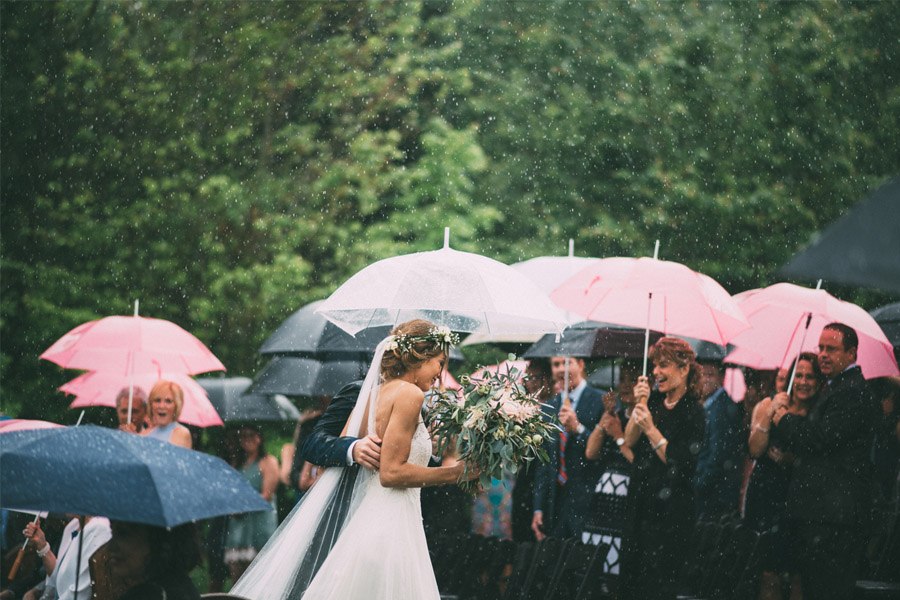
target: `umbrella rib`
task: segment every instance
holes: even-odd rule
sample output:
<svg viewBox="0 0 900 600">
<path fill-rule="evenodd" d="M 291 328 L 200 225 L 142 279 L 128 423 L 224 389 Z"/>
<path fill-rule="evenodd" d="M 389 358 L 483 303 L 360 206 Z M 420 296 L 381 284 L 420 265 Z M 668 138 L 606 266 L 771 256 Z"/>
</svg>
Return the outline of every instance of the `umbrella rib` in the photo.
<svg viewBox="0 0 900 600">
<path fill-rule="evenodd" d="M 718 320 L 717 315 L 715 311 L 712 307 L 706 307 L 712 317 L 713 322 L 716 328 L 717 332 L 719 336 L 719 344 L 726 345 L 727 341 Z"/>
<path fill-rule="evenodd" d="M 782 359 L 779 364 L 779 368 L 782 368 L 784 365 L 789 353 L 797 332 L 803 320 L 802 316 L 796 323 L 792 333 L 785 348 Z M 798 354 L 804 350 L 801 347 L 798 351 Z"/>
</svg>

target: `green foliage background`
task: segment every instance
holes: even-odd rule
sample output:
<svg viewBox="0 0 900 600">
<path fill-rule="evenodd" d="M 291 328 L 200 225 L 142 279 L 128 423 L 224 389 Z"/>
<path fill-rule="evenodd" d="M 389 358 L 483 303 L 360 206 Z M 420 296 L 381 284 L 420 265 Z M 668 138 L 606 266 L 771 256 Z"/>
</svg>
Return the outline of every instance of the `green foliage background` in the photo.
<svg viewBox="0 0 900 600">
<path fill-rule="evenodd" d="M 897 2 L 380 2 L 4 2 L 0 3 L 1 135 L 0 192 L 0 388 L 3 412 L 31 417 L 65 419 L 65 400 L 54 388 L 72 376 L 36 357 L 58 337 L 84 320 L 129 312 L 138 297 L 143 315 L 172 319 L 201 338 L 235 374 L 252 374 L 259 366 L 256 348 L 280 321 L 303 304 L 324 297 L 351 274 L 378 258 L 440 247 L 444 225 L 452 227 L 452 246 L 509 262 L 565 252 L 568 237 L 584 256 L 644 255 L 661 239 L 661 256 L 707 272 L 733 292 L 774 282 L 775 269 L 874 186 L 900 171 L 900 6 Z M 885 299 L 871 294 L 856 298 L 869 305 Z"/>
</svg>

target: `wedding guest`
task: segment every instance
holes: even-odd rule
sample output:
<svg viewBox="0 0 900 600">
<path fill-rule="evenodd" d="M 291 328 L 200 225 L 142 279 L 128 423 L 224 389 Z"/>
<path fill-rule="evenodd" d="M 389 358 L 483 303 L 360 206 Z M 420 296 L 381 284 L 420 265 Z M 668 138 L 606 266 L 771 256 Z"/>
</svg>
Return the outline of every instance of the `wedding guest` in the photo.
<svg viewBox="0 0 900 600">
<path fill-rule="evenodd" d="M 160 380 L 152 388 L 149 395 L 149 405 L 150 413 L 149 418 L 151 425 L 150 429 L 146 429 L 140 434 L 191 449 L 193 445 L 191 432 L 177 421 L 183 408 L 184 398 L 183 391 L 179 385 L 170 381 Z"/>
<path fill-rule="evenodd" d="M 896 502 L 898 498 L 898 470 L 900 470 L 900 383 L 894 378 L 880 378 L 870 382 L 875 399 L 880 401 L 881 409 L 881 417 L 878 423 L 872 450 L 872 454 L 876 477 L 883 498 L 890 502 Z"/>
<path fill-rule="evenodd" d="M 534 480 L 539 465 L 534 463 L 524 463 L 519 466 L 512 492 L 512 511 L 511 515 L 512 539 L 516 543 L 534 540 L 534 534 L 531 529 L 533 510 Z M 553 389 L 554 383 L 549 361 L 545 359 L 536 358 L 529 361 L 526 371 L 525 387 L 528 394 L 535 394 L 539 402 L 546 403 L 554 393 Z"/>
<path fill-rule="evenodd" d="M 224 558 L 229 519 L 227 515 L 213 518 L 209 520 L 205 538 L 205 552 L 208 575 L 208 583 L 207 592 L 212 593 L 218 593 L 223 591 L 225 582 L 230 572 Z M 238 431 L 232 428 L 225 428 L 217 442 L 216 455 L 232 466 L 238 465 L 242 453 Z"/>
<path fill-rule="evenodd" d="M 128 387 L 123 387 L 116 396 L 116 406 L 119 429 L 133 433 L 141 433 L 147 426 L 147 395 L 141 387 L 134 387 L 131 393 Z M 131 419 L 129 422 L 129 398 L 131 395 Z"/>
<path fill-rule="evenodd" d="M 48 575 L 42 593 L 34 589 L 22 597 L 27 600 L 36 600 L 40 598 L 49 598 L 61 600 L 73 600 L 77 594 L 78 598 L 91 598 L 92 590 L 89 562 L 90 557 L 109 540 L 111 535 L 109 521 L 102 517 L 83 516 L 83 531 L 79 518 L 73 518 L 65 528 L 58 550 L 54 553 L 47 542 L 39 523 L 32 522 L 27 525 L 23 533 L 35 547 L 38 555 L 42 560 Z M 79 544 L 81 555 L 79 559 Z"/>
<path fill-rule="evenodd" d="M 169 529 L 142 524 L 111 521 L 111 539 L 106 549 L 108 553 L 108 573 L 112 586 L 126 590 L 117 600 L 199 600 L 200 596 L 189 575 L 191 570 L 201 562 L 201 553 L 196 527 L 192 522 Z"/>
<path fill-rule="evenodd" d="M 593 490 L 600 475 L 598 463 L 585 459 L 585 448 L 587 439 L 599 421 L 603 411 L 602 395 L 600 391 L 588 385 L 584 376 L 584 360 L 556 355 L 551 361 L 551 368 L 555 381 L 564 385 L 567 362 L 569 389 L 557 394 L 550 402 L 547 410 L 557 412 L 562 429 L 548 441 L 547 446 L 551 461 L 539 468 L 535 481 L 532 530 L 539 541 L 549 534 L 558 537 L 581 537 L 589 513 Z"/>
<path fill-rule="evenodd" d="M 586 529 L 593 534 L 609 541 L 610 547 L 604 566 L 604 572 L 617 576 L 620 571 L 619 559 L 621 555 L 623 528 L 628 489 L 634 455 L 632 449 L 625 444 L 624 431 L 635 405 L 634 387 L 641 372 L 641 366 L 638 361 L 626 360 L 619 365 L 619 380 L 615 390 L 605 394 L 603 401 L 605 412 L 589 437 L 586 446 L 585 455 L 588 460 L 599 461 L 602 472 L 593 497 L 591 510 Z"/>
<path fill-rule="evenodd" d="M 737 512 L 739 508 L 739 497 L 746 451 L 746 430 L 744 426 L 743 408 L 733 400 L 724 388 L 725 366 L 721 361 L 708 360 L 700 362 L 701 392 L 706 420 L 704 441 L 697 462 L 695 478 L 695 507 L 698 518 L 712 520 Z"/>
<path fill-rule="evenodd" d="M 776 393 L 786 392 L 790 375 L 790 370 L 786 368 L 781 368 L 776 371 L 774 382 L 774 388 Z"/>
<path fill-rule="evenodd" d="M 305 441 L 309 437 L 319 421 L 330 399 L 326 397 L 321 399 L 321 408 L 308 408 L 302 411 L 295 427 L 292 443 L 286 445 L 282 448 L 281 467 L 281 480 L 291 509 L 311 485 L 312 464 L 302 459 L 299 450 Z"/>
<path fill-rule="evenodd" d="M 270 510 L 234 515 L 230 517 L 225 547 L 225 561 L 228 566 L 233 581 L 237 581 L 274 532 L 278 525 L 275 500 L 275 495 L 279 474 L 279 467 L 276 459 L 267 453 L 261 431 L 254 426 L 244 425 L 239 432 L 242 454 L 236 466 L 254 489 L 258 490 L 264 499 L 272 505 Z"/>
<path fill-rule="evenodd" d="M 624 542 L 619 599 L 674 599 L 676 594 L 676 579 L 686 557 L 693 524 L 693 479 L 697 459 L 704 437 L 704 413 L 700 402 L 700 369 L 690 344 L 678 338 L 663 337 L 654 344 L 649 355 L 654 364 L 653 373 L 658 390 L 652 392 L 647 377 L 640 377 L 634 391 L 637 402 L 625 430 L 625 444 L 634 451 Z"/>
<path fill-rule="evenodd" d="M 759 532 L 772 531 L 769 538 L 772 542 L 764 551 L 760 584 L 759 600 L 776 600 L 783 597 L 782 576 L 788 574 L 792 598 L 802 597 L 801 584 L 795 556 L 790 550 L 792 539 L 784 513 L 794 459 L 793 455 L 784 451 L 771 438 L 772 422 L 776 407 L 783 403 L 788 403 L 788 413 L 803 416 L 807 415 L 824 383 L 824 379 L 814 353 L 804 352 L 797 358 L 793 388 L 789 399 L 784 391 L 771 398 L 765 398 L 755 407 L 749 438 L 749 451 L 755 462 L 748 487 L 745 506 L 744 521 L 748 526 Z"/>
<path fill-rule="evenodd" d="M 613 461 L 621 466 L 630 465 L 634 457 L 633 452 L 624 443 L 624 429 L 636 403 L 633 391 L 640 374 L 640 364 L 633 360 L 623 360 L 619 367 L 619 381 L 615 390 L 607 393 L 603 399 L 604 413 L 589 437 L 586 447 L 586 457 L 590 460 L 598 460 Z"/>
<path fill-rule="evenodd" d="M 832 323 L 824 327 L 819 339 L 818 353 L 819 367 L 829 383 L 807 416 L 789 413 L 787 403 L 781 402 L 774 411 L 772 437 L 785 450 L 797 455 L 787 501 L 787 514 L 797 526 L 796 538 L 799 545 L 800 569 L 804 598 L 813 599 L 852 598 L 871 509 L 871 491 L 874 484 L 873 470 L 869 455 L 878 417 L 878 408 L 868 389 L 857 361 L 858 337 L 854 329 L 842 323 Z"/>
<path fill-rule="evenodd" d="M 753 412 L 757 404 L 766 397 L 770 397 L 776 393 L 775 384 L 776 370 L 759 370 L 744 368 L 743 370 L 746 389 L 742 403 L 744 410 L 743 418 L 745 425 L 749 431 Z M 754 462 L 748 453 L 744 458 L 739 504 L 742 512 L 745 504 L 746 493 Z"/>
</svg>

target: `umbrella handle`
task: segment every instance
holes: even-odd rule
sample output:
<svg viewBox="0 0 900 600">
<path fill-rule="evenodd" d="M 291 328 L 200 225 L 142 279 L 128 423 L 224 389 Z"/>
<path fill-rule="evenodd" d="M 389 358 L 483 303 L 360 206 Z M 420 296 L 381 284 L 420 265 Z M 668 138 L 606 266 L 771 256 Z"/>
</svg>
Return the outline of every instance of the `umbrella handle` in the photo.
<svg viewBox="0 0 900 600">
<path fill-rule="evenodd" d="M 812 313 L 809 313 L 808 315 L 798 351 L 798 355 L 803 352 L 803 346 L 808 333 L 812 317 Z M 794 382 L 796 373 L 796 369 L 799 362 L 800 361 L 795 359 L 788 385 L 786 391 L 788 397 L 790 397 Z"/>
<path fill-rule="evenodd" d="M 25 548 L 23 547 L 18 550 L 16 558 L 10 570 L 7 578 L 10 582 L 14 580 L 21 565 L 24 556 Z"/>
<path fill-rule="evenodd" d="M 642 373 L 645 378 L 647 375 L 648 356 L 649 344 L 649 332 L 652 298 L 652 291 L 648 295 L 648 308 L 647 325 L 645 331 L 644 349 L 643 358 L 643 368 Z M 658 246 L 658 240 L 657 242 L 657 248 Z"/>
</svg>

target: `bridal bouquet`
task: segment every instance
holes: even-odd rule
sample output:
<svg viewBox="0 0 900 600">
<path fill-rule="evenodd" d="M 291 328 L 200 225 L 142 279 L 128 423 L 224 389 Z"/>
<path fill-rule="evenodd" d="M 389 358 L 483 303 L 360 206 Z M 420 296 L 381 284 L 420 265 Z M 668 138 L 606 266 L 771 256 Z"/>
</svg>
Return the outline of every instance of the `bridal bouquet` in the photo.
<svg viewBox="0 0 900 600">
<path fill-rule="evenodd" d="M 502 479 L 504 471 L 514 473 L 524 464 L 537 459 L 545 463 L 550 459 L 543 444 L 559 426 L 546 419 L 536 398 L 526 392 L 523 386 L 524 374 L 512 366 L 505 373 L 481 368 L 473 377 L 464 376 L 459 379 L 463 389 L 435 393 L 429 412 L 432 433 L 437 443 L 439 456 L 447 448 L 455 445 L 459 458 L 480 471 L 479 479 L 461 482 L 461 488 L 471 493 L 490 485 L 492 478 Z"/>
</svg>

